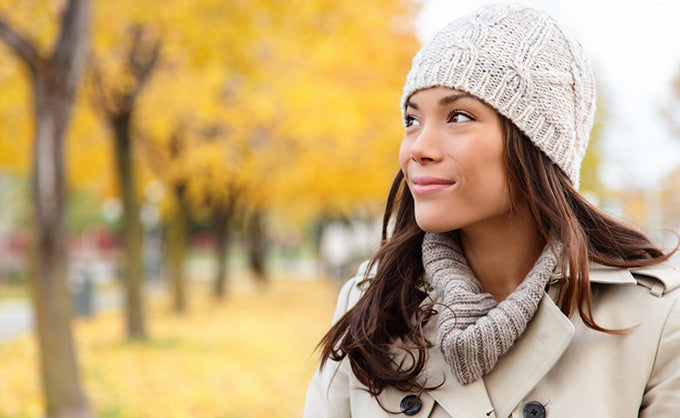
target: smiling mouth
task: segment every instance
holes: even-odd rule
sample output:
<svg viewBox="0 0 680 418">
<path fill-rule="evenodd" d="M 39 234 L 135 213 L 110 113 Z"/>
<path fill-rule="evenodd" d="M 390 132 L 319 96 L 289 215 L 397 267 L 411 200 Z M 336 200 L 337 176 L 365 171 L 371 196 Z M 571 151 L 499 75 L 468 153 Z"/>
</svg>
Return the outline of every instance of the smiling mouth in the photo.
<svg viewBox="0 0 680 418">
<path fill-rule="evenodd" d="M 422 196 L 429 195 L 436 193 L 454 185 L 456 183 L 453 181 L 437 178 L 426 176 L 414 176 L 412 179 L 412 191 L 414 195 Z"/>
</svg>

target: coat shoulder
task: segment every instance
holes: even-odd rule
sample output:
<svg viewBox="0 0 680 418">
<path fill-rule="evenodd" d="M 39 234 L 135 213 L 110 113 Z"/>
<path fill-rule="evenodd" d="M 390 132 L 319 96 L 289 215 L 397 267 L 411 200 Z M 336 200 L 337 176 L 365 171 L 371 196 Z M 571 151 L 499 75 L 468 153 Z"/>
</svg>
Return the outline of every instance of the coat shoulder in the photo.
<svg viewBox="0 0 680 418">
<path fill-rule="evenodd" d="M 365 292 L 371 280 L 375 274 L 375 269 L 368 270 L 371 262 L 367 260 L 360 265 L 356 274 L 345 283 L 340 291 L 333 322 L 335 323 L 340 317 L 354 306 Z"/>
<path fill-rule="evenodd" d="M 629 268 L 629 269 L 606 266 L 595 263 L 590 263 L 590 279 L 591 283 L 622 285 L 626 284 L 631 285 L 637 285 L 647 289 L 653 295 L 657 297 L 661 297 L 668 294 L 680 294 L 680 268 L 671 262 L 665 262 L 650 266 Z"/>
<path fill-rule="evenodd" d="M 650 293 L 658 297 L 669 294 L 680 295 L 680 267 L 670 262 L 664 262 L 656 265 L 636 268 L 631 268 L 630 271 L 638 285 L 642 286 L 648 289 Z"/>
</svg>

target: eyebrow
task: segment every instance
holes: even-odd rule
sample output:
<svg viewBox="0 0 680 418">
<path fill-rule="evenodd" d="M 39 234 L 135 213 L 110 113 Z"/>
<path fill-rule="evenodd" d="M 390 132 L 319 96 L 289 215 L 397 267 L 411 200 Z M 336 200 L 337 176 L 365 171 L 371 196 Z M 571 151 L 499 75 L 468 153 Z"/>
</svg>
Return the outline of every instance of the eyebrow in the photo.
<svg viewBox="0 0 680 418">
<path fill-rule="evenodd" d="M 438 104 L 441 106 L 445 106 L 464 98 L 471 98 L 475 100 L 479 100 L 472 95 L 468 93 L 462 92 L 464 93 L 459 93 L 446 96 L 439 99 Z M 414 103 L 410 101 L 406 101 L 406 107 L 411 107 L 416 110 L 420 110 L 418 106 Z"/>
</svg>

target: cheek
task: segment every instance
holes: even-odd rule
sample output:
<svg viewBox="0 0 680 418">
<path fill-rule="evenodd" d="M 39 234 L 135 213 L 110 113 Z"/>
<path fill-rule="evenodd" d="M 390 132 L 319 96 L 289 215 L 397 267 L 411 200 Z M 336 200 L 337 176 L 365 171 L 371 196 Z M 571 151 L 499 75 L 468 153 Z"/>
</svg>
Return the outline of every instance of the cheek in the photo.
<svg viewBox="0 0 680 418">
<path fill-rule="evenodd" d="M 488 158 L 482 161 L 476 162 L 476 172 L 480 174 L 480 179 L 489 184 L 489 186 L 497 188 L 502 186 L 506 183 L 507 171 L 505 163 L 503 159 L 498 157 L 495 155 L 490 155 Z"/>
<path fill-rule="evenodd" d="M 485 187 L 492 199 L 500 205 L 505 206 L 510 202 L 510 189 L 508 181 L 508 175 L 505 161 L 501 160 L 497 160 L 487 168 L 487 175 L 484 180 L 485 182 Z"/>
<path fill-rule="evenodd" d="M 459 159 L 459 163 L 464 165 L 463 171 L 466 173 L 467 180 L 475 193 L 480 197 L 492 195 L 497 196 L 509 196 L 507 168 L 503 149 L 495 144 L 492 146 L 486 145 L 468 149 L 465 155 L 465 159 Z"/>
</svg>

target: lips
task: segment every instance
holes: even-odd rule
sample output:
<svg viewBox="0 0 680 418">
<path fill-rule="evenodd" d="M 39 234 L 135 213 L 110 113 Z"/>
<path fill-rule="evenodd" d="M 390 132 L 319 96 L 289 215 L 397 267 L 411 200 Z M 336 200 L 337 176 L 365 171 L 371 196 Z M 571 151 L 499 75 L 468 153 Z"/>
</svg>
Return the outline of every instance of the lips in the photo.
<svg viewBox="0 0 680 418">
<path fill-rule="evenodd" d="M 443 190 L 455 184 L 455 181 L 435 177 L 418 175 L 411 178 L 413 194 L 421 196 L 433 194 Z"/>
</svg>

